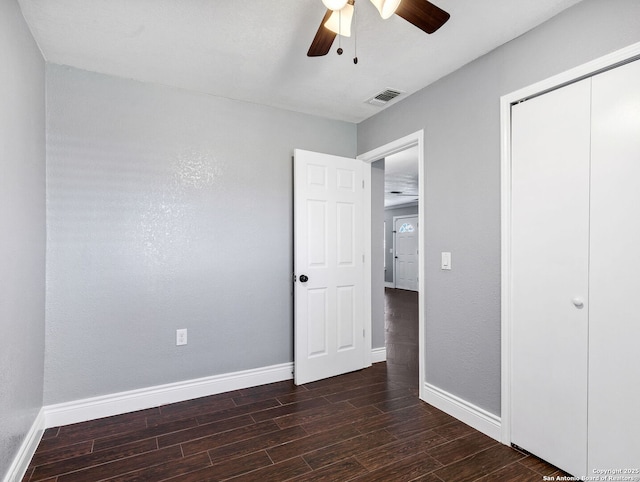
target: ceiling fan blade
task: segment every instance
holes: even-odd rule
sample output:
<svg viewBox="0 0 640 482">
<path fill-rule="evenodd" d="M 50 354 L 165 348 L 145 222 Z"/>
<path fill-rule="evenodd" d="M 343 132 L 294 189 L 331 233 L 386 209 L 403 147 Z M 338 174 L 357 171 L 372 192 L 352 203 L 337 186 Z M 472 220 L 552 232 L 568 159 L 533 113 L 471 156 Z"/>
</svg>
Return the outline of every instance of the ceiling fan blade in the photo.
<svg viewBox="0 0 640 482">
<path fill-rule="evenodd" d="M 395 13 L 410 23 L 429 34 L 433 33 L 441 27 L 450 18 L 450 14 L 426 0 L 402 0 Z"/>
<path fill-rule="evenodd" d="M 312 57 L 326 55 L 329 51 L 337 34 L 330 30 L 324 27 L 324 23 L 328 20 L 333 11 L 328 9 L 324 17 L 308 51 L 307 56 Z"/>
</svg>

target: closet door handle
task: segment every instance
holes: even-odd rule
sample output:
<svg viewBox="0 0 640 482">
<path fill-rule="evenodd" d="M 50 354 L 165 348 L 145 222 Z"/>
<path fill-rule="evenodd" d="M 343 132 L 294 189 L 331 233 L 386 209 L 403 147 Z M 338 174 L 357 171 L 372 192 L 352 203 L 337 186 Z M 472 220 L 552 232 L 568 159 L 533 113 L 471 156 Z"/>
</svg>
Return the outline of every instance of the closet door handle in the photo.
<svg viewBox="0 0 640 482">
<path fill-rule="evenodd" d="M 580 309 L 584 307 L 584 302 L 581 298 L 577 297 L 576 297 L 572 299 L 572 301 L 573 305 L 577 308 Z"/>
</svg>

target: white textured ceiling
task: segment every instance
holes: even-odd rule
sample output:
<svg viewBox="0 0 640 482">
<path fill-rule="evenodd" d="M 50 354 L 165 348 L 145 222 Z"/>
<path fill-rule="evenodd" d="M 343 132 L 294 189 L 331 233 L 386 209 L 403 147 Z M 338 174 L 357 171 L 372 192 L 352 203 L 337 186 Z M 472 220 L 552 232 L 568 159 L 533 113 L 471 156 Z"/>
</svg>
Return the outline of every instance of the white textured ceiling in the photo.
<svg viewBox="0 0 640 482">
<path fill-rule="evenodd" d="M 354 37 L 341 39 L 344 55 L 336 56 L 337 39 L 331 52 L 326 57 L 308 58 L 306 53 L 326 9 L 319 0 L 19 0 L 24 15 L 47 61 L 111 75 L 174 86 L 195 91 L 358 123 L 382 109 L 363 102 L 386 87 L 411 94 L 498 46 L 522 34 L 580 0 L 437 0 L 433 2 L 451 14 L 451 20 L 435 33 L 427 35 L 398 16 L 383 21 L 369 0 L 356 1 L 358 65 L 353 64 Z"/>
<path fill-rule="evenodd" d="M 389 207 L 398 206 L 403 204 L 414 203 L 419 199 L 418 147 L 415 146 L 392 155 L 386 157 L 384 161 L 385 173 L 385 189 L 384 206 Z"/>
</svg>

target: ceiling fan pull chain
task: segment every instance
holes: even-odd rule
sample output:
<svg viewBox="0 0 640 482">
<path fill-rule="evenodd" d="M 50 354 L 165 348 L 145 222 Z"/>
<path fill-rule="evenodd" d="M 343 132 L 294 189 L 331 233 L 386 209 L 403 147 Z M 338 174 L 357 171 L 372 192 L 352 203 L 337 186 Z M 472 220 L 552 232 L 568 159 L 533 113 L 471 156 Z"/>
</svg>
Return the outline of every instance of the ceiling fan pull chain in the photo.
<svg viewBox="0 0 640 482">
<path fill-rule="evenodd" d="M 354 16 L 353 20 L 354 24 L 354 56 L 353 60 L 354 64 L 358 64 L 357 49 L 357 30 L 358 32 L 357 25 L 358 27 L 357 20 L 357 13 L 355 7 L 354 9 Z"/>
<path fill-rule="evenodd" d="M 337 50 L 337 55 L 342 55 L 343 51 L 341 47 L 341 36 L 342 17 L 341 19 L 342 10 L 338 10 L 338 42 L 339 46 Z"/>
</svg>

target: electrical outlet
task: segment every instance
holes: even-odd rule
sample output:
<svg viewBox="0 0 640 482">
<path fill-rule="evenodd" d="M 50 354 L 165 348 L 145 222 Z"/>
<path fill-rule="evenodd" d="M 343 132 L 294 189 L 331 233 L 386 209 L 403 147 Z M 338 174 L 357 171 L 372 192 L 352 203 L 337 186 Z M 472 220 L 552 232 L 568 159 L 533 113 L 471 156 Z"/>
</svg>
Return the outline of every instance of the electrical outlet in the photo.
<svg viewBox="0 0 640 482">
<path fill-rule="evenodd" d="M 187 343 L 187 329 L 177 329 L 176 332 L 176 344 L 177 346 L 186 345 Z"/>
</svg>

